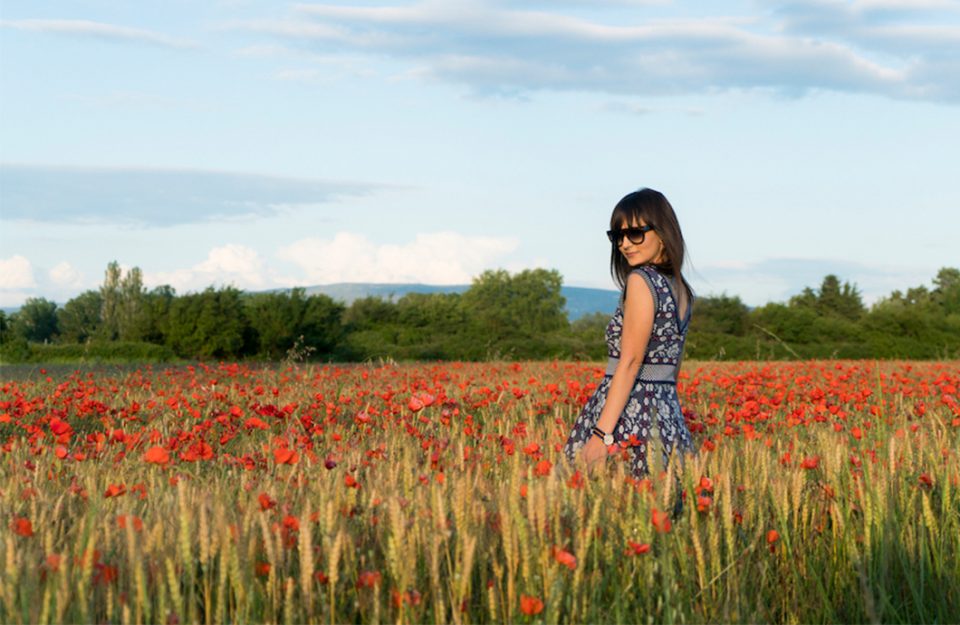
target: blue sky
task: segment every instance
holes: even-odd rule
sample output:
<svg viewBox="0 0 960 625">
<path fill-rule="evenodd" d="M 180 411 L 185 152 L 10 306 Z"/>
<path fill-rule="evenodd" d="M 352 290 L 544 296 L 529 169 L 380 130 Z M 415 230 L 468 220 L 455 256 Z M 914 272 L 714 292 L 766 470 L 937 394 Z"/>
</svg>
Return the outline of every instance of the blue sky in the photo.
<svg viewBox="0 0 960 625">
<path fill-rule="evenodd" d="M 686 273 L 699 294 L 738 294 L 751 306 L 785 299 L 831 272 L 858 285 L 868 303 L 892 291 L 929 282 L 941 266 L 960 266 L 960 3 L 956 0 L 819 0 L 806 2 L 518 1 L 343 2 L 323 4 L 230 0 L 202 3 L 177 0 L 43 2 L 3 0 L 0 21 L 0 306 L 16 306 L 32 295 L 61 301 L 100 284 L 108 261 L 142 268 L 147 286 L 171 284 L 181 293 L 227 283 L 248 289 L 349 282 L 465 284 L 485 269 L 557 268 L 567 285 L 612 288 L 605 231 L 612 208 L 621 196 L 644 185 L 665 192 L 678 213 L 690 254 Z"/>
</svg>

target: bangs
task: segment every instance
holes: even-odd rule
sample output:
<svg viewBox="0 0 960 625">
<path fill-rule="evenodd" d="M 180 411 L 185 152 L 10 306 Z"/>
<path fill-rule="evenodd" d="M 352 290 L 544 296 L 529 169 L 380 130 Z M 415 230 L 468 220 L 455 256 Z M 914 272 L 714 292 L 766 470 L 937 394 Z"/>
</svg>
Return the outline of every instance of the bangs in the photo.
<svg viewBox="0 0 960 625">
<path fill-rule="evenodd" d="M 619 228 L 621 223 L 625 223 L 628 226 L 634 221 L 657 228 L 657 224 L 651 218 L 651 214 L 656 212 L 632 193 L 621 200 L 615 207 L 611 215 L 610 225 L 610 229 L 615 229 Z"/>
</svg>

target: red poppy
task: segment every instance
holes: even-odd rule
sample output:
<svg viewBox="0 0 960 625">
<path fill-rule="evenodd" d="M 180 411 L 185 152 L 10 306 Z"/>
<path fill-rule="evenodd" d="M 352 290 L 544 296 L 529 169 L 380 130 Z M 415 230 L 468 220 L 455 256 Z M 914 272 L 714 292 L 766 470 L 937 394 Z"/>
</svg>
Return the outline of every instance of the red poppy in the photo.
<svg viewBox="0 0 960 625">
<path fill-rule="evenodd" d="M 365 587 L 370 588 L 380 584 L 381 580 L 381 573 L 376 571 L 363 571 L 359 574 L 356 586 L 357 588 L 361 588 Z"/>
<path fill-rule="evenodd" d="M 574 489 L 583 487 L 585 481 L 580 471 L 578 470 L 574 472 L 569 481 L 567 483 L 568 487 Z"/>
<path fill-rule="evenodd" d="M 57 572 L 63 559 L 61 555 L 56 553 L 51 553 L 46 556 L 45 562 L 46 568 L 53 572 Z"/>
<path fill-rule="evenodd" d="M 640 555 L 649 551 L 651 547 L 649 543 L 637 543 L 629 540 L 627 541 L 628 545 L 625 554 L 631 556 Z"/>
<path fill-rule="evenodd" d="M 801 464 L 801 468 L 808 470 L 816 469 L 819 463 L 819 456 L 815 456 L 805 457 Z"/>
<path fill-rule="evenodd" d="M 244 428 L 248 430 L 258 429 L 263 430 L 268 430 L 269 426 L 266 422 L 256 417 L 249 417 L 244 423 Z"/>
<path fill-rule="evenodd" d="M 299 458 L 298 454 L 293 450 L 282 447 L 274 449 L 273 453 L 276 464 L 282 464 L 293 465 L 297 463 Z"/>
<path fill-rule="evenodd" d="M 574 555 L 567 551 L 554 546 L 553 549 L 553 554 L 556 561 L 572 570 L 576 569 L 577 563 L 577 559 Z"/>
<path fill-rule="evenodd" d="M 126 492 L 126 488 L 124 484 L 110 484 L 106 490 L 104 494 L 104 498 L 109 498 L 118 496 L 122 495 Z"/>
<path fill-rule="evenodd" d="M 539 614 L 543 610 L 544 606 L 543 602 L 539 598 L 522 594 L 521 595 L 520 600 L 521 610 L 526 616 Z"/>
<path fill-rule="evenodd" d="M 775 544 L 779 539 L 780 536 L 776 529 L 772 529 L 767 532 L 766 539 L 770 549 L 771 553 L 775 552 Z"/>
<path fill-rule="evenodd" d="M 658 532 L 665 533 L 669 532 L 672 526 L 672 523 L 668 513 L 661 511 L 656 508 L 653 508 L 651 514 L 651 520 L 654 527 Z"/>
<path fill-rule="evenodd" d="M 170 460 L 170 453 L 165 449 L 158 446 L 154 446 L 147 450 L 144 456 L 144 461 L 160 465 L 166 465 Z"/>
<path fill-rule="evenodd" d="M 126 529 L 128 521 L 136 532 L 142 531 L 143 527 L 142 519 L 134 515 L 118 515 L 116 521 L 119 529 Z"/>
<path fill-rule="evenodd" d="M 99 584 L 106 585 L 114 581 L 118 578 L 118 571 L 117 567 L 108 565 L 103 563 L 95 563 L 94 568 L 95 566 L 96 572 L 94 578 L 95 583 Z"/>
<path fill-rule="evenodd" d="M 267 510 L 272 508 L 276 505 L 276 501 L 272 499 L 265 493 L 261 493 L 258 497 L 259 502 L 261 510 Z"/>
<path fill-rule="evenodd" d="M 287 514 L 283 519 L 282 524 L 283 528 L 290 531 L 299 531 L 300 524 L 299 523 L 299 519 L 295 516 Z"/>
<path fill-rule="evenodd" d="M 29 519 L 22 517 L 16 517 L 11 526 L 14 533 L 23 537 L 30 537 L 34 535 L 31 521 Z"/>
<path fill-rule="evenodd" d="M 549 460 L 543 459 L 538 462 L 535 468 L 535 474 L 541 477 L 549 475 L 551 471 L 553 465 Z"/>
</svg>

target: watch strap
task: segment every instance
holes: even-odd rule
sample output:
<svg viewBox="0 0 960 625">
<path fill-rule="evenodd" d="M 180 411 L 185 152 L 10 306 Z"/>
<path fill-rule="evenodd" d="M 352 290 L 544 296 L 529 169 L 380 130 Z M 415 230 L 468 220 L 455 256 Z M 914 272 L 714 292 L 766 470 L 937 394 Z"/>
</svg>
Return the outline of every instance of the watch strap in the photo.
<svg viewBox="0 0 960 625">
<path fill-rule="evenodd" d="M 613 444 L 612 438 L 613 438 L 612 432 L 608 433 L 599 428 L 598 426 L 594 425 L 591 430 L 593 434 L 598 436 L 606 446 L 607 445 Z M 612 441 L 609 443 L 607 443 L 608 437 Z"/>
</svg>

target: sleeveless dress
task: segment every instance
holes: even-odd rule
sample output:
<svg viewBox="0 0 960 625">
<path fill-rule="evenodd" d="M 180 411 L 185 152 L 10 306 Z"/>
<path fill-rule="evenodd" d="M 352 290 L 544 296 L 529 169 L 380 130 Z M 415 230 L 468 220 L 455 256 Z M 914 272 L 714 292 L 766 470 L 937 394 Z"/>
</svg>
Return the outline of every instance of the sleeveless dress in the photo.
<svg viewBox="0 0 960 625">
<path fill-rule="evenodd" d="M 650 475 L 647 453 L 650 441 L 659 439 L 664 469 L 673 450 L 677 447 L 682 453 L 694 453 L 696 449 L 683 416 L 677 393 L 676 382 L 693 304 L 691 298 L 682 322 L 679 317 L 678 306 L 672 287 L 672 281 L 651 266 L 645 265 L 632 269 L 643 277 L 654 296 L 655 314 L 652 331 L 647 345 L 645 357 L 623 411 L 613 431 L 615 444 L 626 442 L 632 455 L 631 472 L 636 478 Z M 609 359 L 605 375 L 595 391 L 583 407 L 564 447 L 564 455 L 571 462 L 593 434 L 591 430 L 599 419 L 619 357 L 623 322 L 624 294 L 605 331 Z"/>
</svg>

